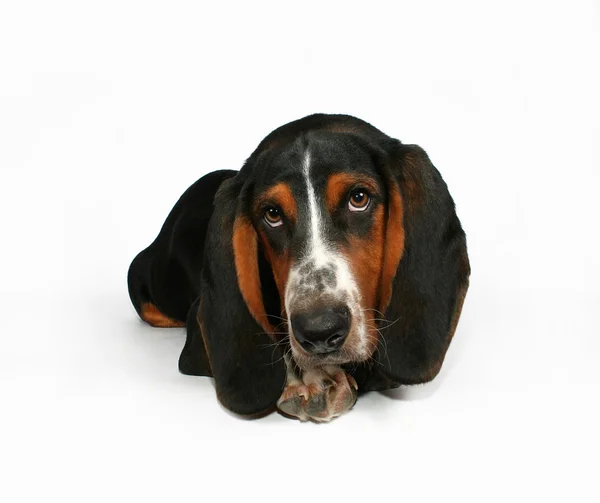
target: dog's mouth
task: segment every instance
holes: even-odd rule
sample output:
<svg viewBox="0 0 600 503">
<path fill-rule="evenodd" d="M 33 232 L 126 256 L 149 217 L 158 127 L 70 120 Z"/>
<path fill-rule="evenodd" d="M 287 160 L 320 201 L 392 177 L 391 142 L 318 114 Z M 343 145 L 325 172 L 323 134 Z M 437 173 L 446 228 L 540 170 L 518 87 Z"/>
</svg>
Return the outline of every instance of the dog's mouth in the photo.
<svg viewBox="0 0 600 503">
<path fill-rule="evenodd" d="M 292 343 L 292 353 L 294 360 L 299 367 L 304 370 L 308 370 L 314 368 L 321 367 L 325 365 L 342 365 L 353 361 L 352 357 L 342 350 L 330 353 L 326 355 L 312 355 L 300 350 L 295 349 Z"/>
</svg>

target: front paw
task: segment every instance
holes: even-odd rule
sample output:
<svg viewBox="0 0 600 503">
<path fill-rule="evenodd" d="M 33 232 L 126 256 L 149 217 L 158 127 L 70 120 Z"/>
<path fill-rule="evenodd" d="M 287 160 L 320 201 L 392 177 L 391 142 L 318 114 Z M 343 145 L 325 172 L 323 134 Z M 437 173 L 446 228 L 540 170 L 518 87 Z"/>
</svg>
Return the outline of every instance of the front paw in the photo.
<svg viewBox="0 0 600 503">
<path fill-rule="evenodd" d="M 295 379 L 288 383 L 277 404 L 280 411 L 286 415 L 297 418 L 303 421 L 327 422 L 349 411 L 356 402 L 358 386 L 354 378 L 337 366 L 325 366 L 306 371 L 301 379 Z"/>
</svg>

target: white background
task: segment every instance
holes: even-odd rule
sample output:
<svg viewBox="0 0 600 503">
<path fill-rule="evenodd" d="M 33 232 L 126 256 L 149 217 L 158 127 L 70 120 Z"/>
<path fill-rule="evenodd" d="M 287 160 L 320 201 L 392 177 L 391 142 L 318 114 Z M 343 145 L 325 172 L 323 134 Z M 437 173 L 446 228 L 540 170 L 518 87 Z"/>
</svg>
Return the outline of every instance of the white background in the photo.
<svg viewBox="0 0 600 503">
<path fill-rule="evenodd" d="M 0 501 L 334 501 L 598 501 L 600 321 L 599 194 L 600 168 L 600 6 L 594 1 L 427 2 L 256 2 L 28 1 L 3 0 L 0 9 Z M 154 329 L 139 322 L 127 296 L 126 271 L 133 256 L 152 241 L 179 194 L 204 173 L 221 168 L 238 169 L 260 140 L 274 128 L 313 112 L 348 113 L 365 119 L 392 136 L 424 147 L 447 181 L 467 234 L 473 274 L 461 322 L 440 376 L 428 386 L 363 397 L 351 413 L 327 425 L 302 424 L 276 415 L 254 422 L 235 418 L 218 405 L 211 380 L 179 375 L 176 362 L 184 341 L 183 329 Z"/>
</svg>

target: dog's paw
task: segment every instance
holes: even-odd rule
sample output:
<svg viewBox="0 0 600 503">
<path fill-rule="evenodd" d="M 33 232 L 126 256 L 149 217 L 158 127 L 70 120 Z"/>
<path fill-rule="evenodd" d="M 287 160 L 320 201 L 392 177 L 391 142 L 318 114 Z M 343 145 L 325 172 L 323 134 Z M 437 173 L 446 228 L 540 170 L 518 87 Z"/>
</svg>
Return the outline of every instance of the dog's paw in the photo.
<svg viewBox="0 0 600 503">
<path fill-rule="evenodd" d="M 286 415 L 294 417 L 304 421 L 327 422 L 343 414 L 351 409 L 357 400 L 357 382 L 341 368 L 334 366 L 318 367 L 305 372 L 300 382 L 299 378 L 288 383 L 277 404 L 280 411 Z"/>
<path fill-rule="evenodd" d="M 278 409 L 283 413 L 288 416 L 296 417 L 302 420 L 307 420 L 303 411 L 304 404 L 310 397 L 308 388 L 299 378 L 298 380 L 288 381 L 282 394 L 277 403 Z"/>
</svg>

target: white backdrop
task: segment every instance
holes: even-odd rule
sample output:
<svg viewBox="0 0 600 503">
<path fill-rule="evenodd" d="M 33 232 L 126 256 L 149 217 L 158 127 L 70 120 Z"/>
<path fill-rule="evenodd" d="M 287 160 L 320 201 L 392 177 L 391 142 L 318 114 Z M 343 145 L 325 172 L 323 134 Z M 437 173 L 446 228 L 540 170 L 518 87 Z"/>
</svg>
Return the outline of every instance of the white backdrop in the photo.
<svg viewBox="0 0 600 503">
<path fill-rule="evenodd" d="M 600 308 L 599 212 L 600 150 L 600 6 L 592 1 L 413 2 L 156 2 L 127 0 L 95 2 L 5 0 L 0 6 L 0 464 L 2 501 L 235 501 L 339 500 L 364 501 L 598 501 Z M 351 413 L 327 425 L 302 424 L 276 415 L 254 422 L 235 418 L 218 405 L 211 380 L 179 375 L 176 362 L 185 338 L 182 329 L 154 329 L 139 322 L 127 296 L 126 272 L 132 257 L 153 240 L 173 203 L 192 182 L 212 169 L 238 168 L 264 136 L 278 126 L 313 112 L 346 113 L 365 119 L 392 136 L 425 148 L 449 185 L 468 238 L 473 275 L 461 322 L 440 376 L 430 385 L 361 398 Z"/>
</svg>

